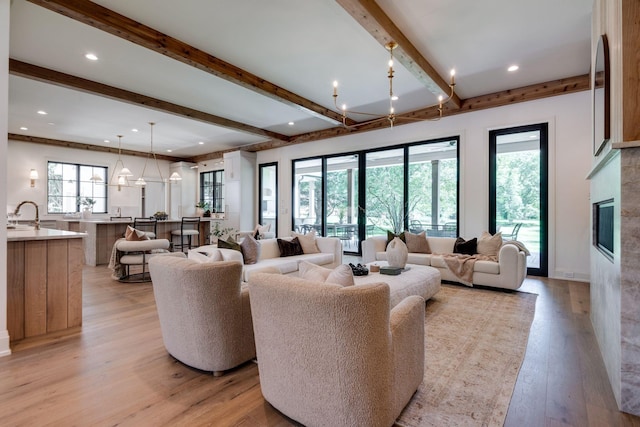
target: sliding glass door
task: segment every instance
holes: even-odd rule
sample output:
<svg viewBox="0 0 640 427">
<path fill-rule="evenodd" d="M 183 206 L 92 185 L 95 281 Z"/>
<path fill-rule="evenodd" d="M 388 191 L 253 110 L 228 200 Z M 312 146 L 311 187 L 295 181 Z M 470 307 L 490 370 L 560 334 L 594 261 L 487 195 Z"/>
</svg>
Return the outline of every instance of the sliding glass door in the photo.
<svg viewBox="0 0 640 427">
<path fill-rule="evenodd" d="M 548 124 L 539 124 L 491 131 L 489 136 L 490 150 L 490 232 L 501 231 L 504 240 L 517 240 L 523 243 L 532 254 L 527 259 L 528 274 L 547 276 L 547 237 L 548 197 L 547 180 Z"/>
<path fill-rule="evenodd" d="M 458 236 L 458 183 L 459 179 L 458 138 L 447 138 L 380 149 L 297 160 L 293 161 L 292 199 L 293 229 L 303 234 L 315 229 L 318 235 L 339 237 L 345 252 L 359 253 L 361 241 L 371 236 L 407 230 L 417 233 L 424 231 L 428 236 Z"/>
</svg>

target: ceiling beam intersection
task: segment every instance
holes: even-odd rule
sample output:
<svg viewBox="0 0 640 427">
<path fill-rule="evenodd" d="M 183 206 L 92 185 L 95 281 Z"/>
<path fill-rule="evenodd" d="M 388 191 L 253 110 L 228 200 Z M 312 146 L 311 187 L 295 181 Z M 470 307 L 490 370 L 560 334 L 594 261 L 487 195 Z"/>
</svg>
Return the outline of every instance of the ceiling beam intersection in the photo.
<svg viewBox="0 0 640 427">
<path fill-rule="evenodd" d="M 445 98 L 450 92 L 449 83 L 442 78 L 435 69 L 402 32 L 374 0 L 336 0 L 363 28 L 383 46 L 393 41 L 399 45 L 392 52 L 394 57 L 435 95 L 444 94 Z M 461 107 L 461 101 L 455 92 L 449 102 L 457 107 Z"/>
</svg>

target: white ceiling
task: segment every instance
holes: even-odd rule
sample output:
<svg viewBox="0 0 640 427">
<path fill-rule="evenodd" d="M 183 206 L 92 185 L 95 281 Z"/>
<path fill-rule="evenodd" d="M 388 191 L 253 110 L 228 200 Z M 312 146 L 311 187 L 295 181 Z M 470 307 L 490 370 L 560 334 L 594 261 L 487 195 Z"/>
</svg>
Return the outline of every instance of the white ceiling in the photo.
<svg viewBox="0 0 640 427">
<path fill-rule="evenodd" d="M 386 75 L 388 52 L 336 2 L 327 0 L 282 0 L 260 1 L 216 0 L 95 0 L 99 4 L 182 41 L 327 108 L 333 108 L 332 81 L 340 80 L 340 104 L 385 112 L 388 85 Z M 590 32 L 592 0 L 377 0 L 382 9 L 446 81 L 450 68 L 456 68 L 456 91 L 461 99 L 588 73 L 590 66 Z M 289 136 L 335 127 L 335 123 L 270 98 L 24 0 L 14 0 L 11 7 L 10 58 L 159 99 Z M 117 147 L 117 134 L 123 134 L 122 148 L 144 151 L 149 149 L 149 122 L 154 121 L 154 150 L 161 154 L 172 148 L 172 156 L 189 157 L 269 140 L 263 137 L 13 75 L 9 79 L 9 133 Z M 410 111 L 435 103 L 436 97 L 400 65 L 396 65 L 393 90 L 401 97 L 396 103 L 397 112 Z M 505 71 L 511 63 L 521 66 L 515 74 Z M 83 57 L 90 51 L 100 58 L 94 62 Z M 49 112 L 44 116 L 37 114 L 38 109 Z"/>
</svg>

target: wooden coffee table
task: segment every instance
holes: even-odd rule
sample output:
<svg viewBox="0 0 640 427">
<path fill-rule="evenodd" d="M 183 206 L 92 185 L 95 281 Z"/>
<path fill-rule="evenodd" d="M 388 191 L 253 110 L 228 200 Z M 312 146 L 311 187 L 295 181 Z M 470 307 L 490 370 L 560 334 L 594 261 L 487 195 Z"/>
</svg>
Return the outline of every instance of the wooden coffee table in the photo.
<svg viewBox="0 0 640 427">
<path fill-rule="evenodd" d="M 407 296 L 417 295 L 422 297 L 427 300 L 437 293 L 440 289 L 441 285 L 441 273 L 435 268 L 426 266 L 407 264 L 408 269 L 397 276 L 381 274 L 377 272 L 370 272 L 365 276 L 354 276 L 355 285 L 384 282 L 388 284 L 390 288 L 390 307 L 392 308 L 402 301 Z M 388 264 L 384 261 L 378 261 L 367 264 L 367 268 L 373 263 L 384 267 Z"/>
</svg>

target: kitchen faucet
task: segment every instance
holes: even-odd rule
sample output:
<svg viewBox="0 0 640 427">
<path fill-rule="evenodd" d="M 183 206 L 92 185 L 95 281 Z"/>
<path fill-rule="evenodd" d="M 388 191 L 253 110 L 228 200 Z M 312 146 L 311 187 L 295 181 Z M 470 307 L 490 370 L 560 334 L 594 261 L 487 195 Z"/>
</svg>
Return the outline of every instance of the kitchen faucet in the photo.
<svg viewBox="0 0 640 427">
<path fill-rule="evenodd" d="M 34 225 L 35 230 L 40 230 L 39 210 L 38 206 L 35 202 L 31 201 L 22 201 L 16 208 L 14 212 L 14 215 L 18 215 L 19 212 L 21 207 L 25 204 L 32 204 L 35 208 L 35 227 Z"/>
</svg>

